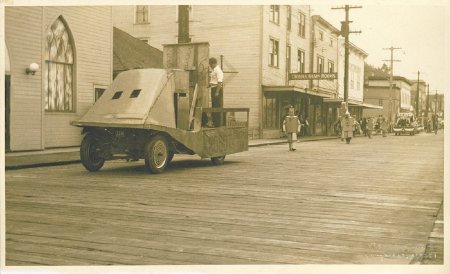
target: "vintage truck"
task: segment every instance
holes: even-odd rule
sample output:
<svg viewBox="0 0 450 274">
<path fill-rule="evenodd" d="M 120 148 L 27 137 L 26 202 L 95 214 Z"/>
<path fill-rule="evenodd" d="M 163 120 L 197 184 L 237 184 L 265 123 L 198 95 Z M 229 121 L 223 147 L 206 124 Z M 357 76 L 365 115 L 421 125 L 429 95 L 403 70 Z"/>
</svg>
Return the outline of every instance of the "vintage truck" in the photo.
<svg viewBox="0 0 450 274">
<path fill-rule="evenodd" d="M 203 158 L 211 158 L 212 163 L 216 165 L 222 164 L 226 155 L 248 150 L 248 130 L 249 108 L 209 108 L 208 74 L 209 70 L 209 43 L 187 43 L 164 45 L 163 56 L 164 69 L 134 69 L 120 73 L 110 86 L 88 111 L 85 115 L 70 124 L 83 128 L 84 137 L 80 147 L 80 156 L 83 166 L 90 171 L 98 171 L 107 160 L 118 159 L 136 160 L 145 159 L 145 165 L 151 173 L 161 173 L 176 154 L 196 154 Z M 211 117 L 214 112 L 220 114 L 220 124 L 211 125 Z"/>
</svg>

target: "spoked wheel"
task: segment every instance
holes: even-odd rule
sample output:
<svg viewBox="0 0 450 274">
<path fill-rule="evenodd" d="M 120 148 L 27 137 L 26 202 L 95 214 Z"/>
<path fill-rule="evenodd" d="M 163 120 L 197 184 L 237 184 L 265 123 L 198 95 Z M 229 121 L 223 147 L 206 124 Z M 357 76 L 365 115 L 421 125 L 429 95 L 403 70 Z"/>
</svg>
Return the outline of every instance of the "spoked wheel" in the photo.
<svg viewBox="0 0 450 274">
<path fill-rule="evenodd" d="M 212 157 L 211 158 L 212 163 L 215 165 L 221 165 L 223 164 L 225 159 L 225 154 L 224 156 Z"/>
<path fill-rule="evenodd" d="M 87 134 L 84 138 L 81 144 L 80 149 L 80 158 L 83 165 L 87 170 L 92 172 L 97 171 L 104 165 L 105 159 L 101 156 L 100 152 L 101 152 L 100 146 L 98 142 L 92 134 Z"/>
<path fill-rule="evenodd" d="M 170 160 L 168 146 L 166 138 L 160 135 L 157 135 L 151 139 L 148 143 L 145 148 L 145 165 L 148 170 L 152 173 L 162 173 L 165 168 Z"/>
</svg>

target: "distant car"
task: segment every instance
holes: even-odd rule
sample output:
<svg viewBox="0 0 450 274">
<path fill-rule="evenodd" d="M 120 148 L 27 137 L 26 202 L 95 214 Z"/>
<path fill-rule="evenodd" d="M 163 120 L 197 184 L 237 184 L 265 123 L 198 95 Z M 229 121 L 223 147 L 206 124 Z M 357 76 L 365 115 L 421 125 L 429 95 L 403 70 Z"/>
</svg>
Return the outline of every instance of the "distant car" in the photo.
<svg viewBox="0 0 450 274">
<path fill-rule="evenodd" d="M 406 117 L 399 117 L 393 128 L 393 133 L 394 131 L 395 135 L 400 135 L 405 134 L 414 135 L 420 131 L 416 122 L 410 122 L 410 119 Z"/>
</svg>

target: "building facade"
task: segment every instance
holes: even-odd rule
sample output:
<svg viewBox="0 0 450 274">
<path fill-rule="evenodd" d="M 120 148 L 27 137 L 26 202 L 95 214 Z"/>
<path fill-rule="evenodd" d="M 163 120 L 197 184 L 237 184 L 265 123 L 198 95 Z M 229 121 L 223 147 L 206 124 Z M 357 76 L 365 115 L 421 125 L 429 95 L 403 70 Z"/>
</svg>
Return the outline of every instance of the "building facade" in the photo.
<svg viewBox="0 0 450 274">
<path fill-rule="evenodd" d="M 369 76 L 365 87 L 364 96 L 364 101 L 373 104 L 377 104 L 377 99 L 379 105 L 382 104 L 383 108 L 382 114 L 386 118 L 390 124 L 394 123 L 398 113 L 405 112 L 413 112 L 413 107 L 411 104 L 411 82 L 405 78 L 400 76 L 394 76 L 392 83 L 391 93 L 389 93 L 389 79 L 382 77 L 377 77 Z M 366 116 L 373 113 L 373 110 L 364 110 L 364 116 Z M 379 96 L 374 90 L 379 90 Z"/>
<path fill-rule="evenodd" d="M 319 15 L 314 15 L 311 17 L 312 27 L 311 52 L 310 50 L 311 62 L 310 72 L 315 73 L 338 73 L 339 55 L 339 48 L 338 37 L 339 31 L 327 21 Z M 330 98 L 334 99 L 338 97 L 338 78 L 333 80 L 311 80 L 309 92 L 319 97 L 315 101 L 316 103 L 311 110 L 312 112 L 309 116 L 315 118 L 312 125 L 313 132 L 319 135 L 331 135 L 333 132 L 333 125 L 337 118 L 337 111 L 340 105 L 339 104 L 323 102 Z"/>
<path fill-rule="evenodd" d="M 210 56 L 218 59 L 225 74 L 224 85 L 224 107 L 250 107 L 250 131 L 253 136 L 262 137 L 280 137 L 282 121 L 289 105 L 293 105 L 297 113 L 308 120 L 313 134 L 328 134 L 327 122 L 333 120 L 334 113 L 324 106 L 324 98 L 337 98 L 338 80 L 289 80 L 289 73 L 308 73 L 322 71 L 327 72 L 336 71 L 338 62 L 338 46 L 336 29 L 319 16 L 311 17 L 310 7 L 305 5 L 227 6 L 220 6 L 220 21 L 217 16 L 217 6 L 200 5 L 202 6 L 190 6 L 189 34 L 192 42 L 210 42 Z M 161 49 L 163 44 L 177 43 L 178 25 L 178 6 L 118 6 L 113 8 L 113 18 L 115 26 L 147 42 L 154 47 Z"/>
<path fill-rule="evenodd" d="M 78 146 L 81 140 L 81 130 L 69 124 L 84 114 L 93 103 L 96 89 L 104 89 L 112 81 L 112 19 L 111 7 L 101 6 L 57 7 L 35 7 L 5 7 L 5 18 L 6 72 L 5 94 L 6 102 L 6 149 L 11 151 L 40 150 L 48 148 Z"/>
</svg>

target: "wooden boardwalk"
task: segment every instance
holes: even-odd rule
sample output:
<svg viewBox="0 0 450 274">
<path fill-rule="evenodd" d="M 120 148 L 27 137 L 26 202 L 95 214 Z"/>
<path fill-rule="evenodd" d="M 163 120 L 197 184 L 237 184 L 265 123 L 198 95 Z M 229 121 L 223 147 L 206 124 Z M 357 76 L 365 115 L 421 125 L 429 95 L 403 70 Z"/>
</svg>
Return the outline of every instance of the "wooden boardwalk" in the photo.
<svg viewBox="0 0 450 274">
<path fill-rule="evenodd" d="M 175 156 L 174 161 L 165 173 L 158 175 L 147 174 L 141 162 L 130 163 L 118 162 L 107 163 L 102 171 L 95 173 L 86 172 L 80 165 L 74 165 L 6 171 L 6 265 L 122 265 L 197 264 L 401 264 L 416 263 L 423 255 L 443 198 L 443 136 L 422 134 L 415 136 L 396 136 L 354 139 L 350 145 L 334 140 L 297 144 L 297 152 L 288 152 L 287 144 L 253 148 L 247 152 L 228 156 L 224 166 L 213 167 L 208 160 L 201 160 L 194 156 Z"/>
</svg>

